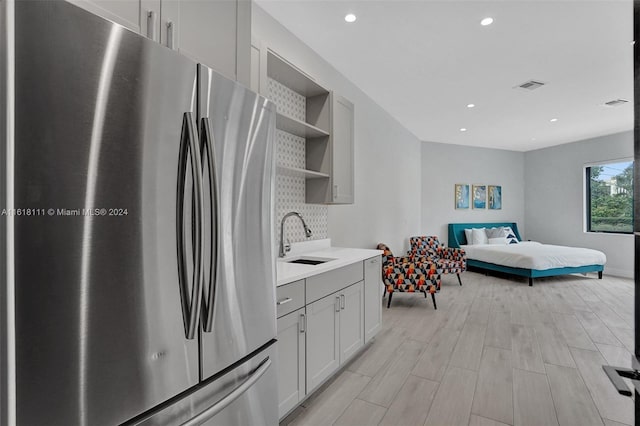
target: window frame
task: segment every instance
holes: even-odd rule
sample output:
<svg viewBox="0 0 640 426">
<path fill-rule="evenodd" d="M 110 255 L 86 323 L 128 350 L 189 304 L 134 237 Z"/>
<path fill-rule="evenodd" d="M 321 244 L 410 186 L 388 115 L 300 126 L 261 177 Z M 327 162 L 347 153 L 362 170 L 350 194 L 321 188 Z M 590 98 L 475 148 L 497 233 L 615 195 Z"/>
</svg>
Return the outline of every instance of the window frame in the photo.
<svg viewBox="0 0 640 426">
<path fill-rule="evenodd" d="M 583 168 L 583 183 L 584 205 L 584 213 L 583 217 L 584 221 L 583 232 L 591 234 L 612 235 L 633 235 L 633 229 L 634 217 L 635 213 L 633 208 L 632 210 L 632 228 L 629 232 L 621 231 L 607 231 L 591 230 L 591 187 L 590 168 L 598 166 L 604 166 L 617 163 L 632 162 L 635 171 L 635 161 L 633 157 L 626 157 L 622 158 L 593 162 L 585 164 Z M 634 194 L 635 190 L 632 190 L 632 201 L 634 198 Z M 635 182 L 633 182 L 634 187 L 635 189 Z"/>
</svg>

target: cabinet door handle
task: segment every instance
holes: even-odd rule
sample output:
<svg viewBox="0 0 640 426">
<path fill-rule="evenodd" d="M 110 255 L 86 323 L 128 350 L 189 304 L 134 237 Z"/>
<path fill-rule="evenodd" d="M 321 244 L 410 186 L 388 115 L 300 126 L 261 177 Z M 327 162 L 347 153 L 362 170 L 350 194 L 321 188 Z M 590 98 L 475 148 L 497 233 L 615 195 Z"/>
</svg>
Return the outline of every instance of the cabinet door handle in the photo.
<svg viewBox="0 0 640 426">
<path fill-rule="evenodd" d="M 334 199 L 338 197 L 338 185 L 336 184 L 334 185 L 333 186 L 333 197 Z"/>
<path fill-rule="evenodd" d="M 156 12 L 152 10 L 148 10 L 150 11 L 147 11 L 147 37 L 152 40 L 156 41 Z"/>
<path fill-rule="evenodd" d="M 340 295 L 341 303 L 341 309 L 344 310 L 345 308 L 345 299 L 346 299 L 344 294 L 342 294 Z"/>
<path fill-rule="evenodd" d="M 340 300 L 340 296 L 336 296 L 336 300 L 335 304 L 336 308 L 335 311 L 338 312 L 341 310 Z"/>
<path fill-rule="evenodd" d="M 306 315 L 303 313 L 301 313 L 300 316 L 300 333 L 305 333 L 306 331 Z"/>
<path fill-rule="evenodd" d="M 173 50 L 174 48 L 174 25 L 172 21 L 167 21 L 166 25 L 167 31 L 167 47 Z"/>
<path fill-rule="evenodd" d="M 289 297 L 276 301 L 278 306 L 286 304 L 292 301 L 293 299 Z"/>
</svg>

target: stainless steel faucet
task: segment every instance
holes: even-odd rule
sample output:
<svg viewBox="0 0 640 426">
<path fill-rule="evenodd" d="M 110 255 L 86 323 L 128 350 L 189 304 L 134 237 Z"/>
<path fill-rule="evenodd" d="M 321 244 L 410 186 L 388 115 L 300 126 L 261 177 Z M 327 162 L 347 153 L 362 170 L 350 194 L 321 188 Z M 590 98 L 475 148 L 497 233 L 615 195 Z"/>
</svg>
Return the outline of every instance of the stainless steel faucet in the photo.
<svg viewBox="0 0 640 426">
<path fill-rule="evenodd" d="M 288 240 L 285 246 L 284 239 L 284 224 L 286 219 L 291 216 L 297 216 L 301 221 L 304 228 L 305 234 L 307 238 L 312 237 L 312 232 L 307 225 L 304 220 L 301 214 L 297 212 L 290 212 L 285 214 L 281 221 L 280 240 L 279 253 L 279 257 L 283 257 L 291 250 L 291 246 Z"/>
</svg>

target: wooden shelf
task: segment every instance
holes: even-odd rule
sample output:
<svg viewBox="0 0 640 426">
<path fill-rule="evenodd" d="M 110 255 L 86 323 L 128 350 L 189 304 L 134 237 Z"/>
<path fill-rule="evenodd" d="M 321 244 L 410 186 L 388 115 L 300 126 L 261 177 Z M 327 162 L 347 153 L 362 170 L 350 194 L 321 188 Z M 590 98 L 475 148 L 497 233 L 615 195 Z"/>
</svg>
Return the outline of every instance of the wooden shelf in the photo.
<svg viewBox="0 0 640 426">
<path fill-rule="evenodd" d="M 276 113 L 276 128 L 303 138 L 313 138 L 329 136 L 329 133 L 319 128 L 304 122 L 280 113 Z"/>
<path fill-rule="evenodd" d="M 315 171 L 309 170 L 278 165 L 277 169 L 279 173 L 289 175 L 291 176 L 304 177 L 307 179 L 318 179 L 327 178 L 331 177 L 327 174 Z"/>
<path fill-rule="evenodd" d="M 328 90 L 324 88 L 317 83 L 309 76 L 301 70 L 272 51 L 268 50 L 267 57 L 267 76 L 281 83 L 298 93 L 306 97 L 311 97 L 328 93 Z"/>
</svg>

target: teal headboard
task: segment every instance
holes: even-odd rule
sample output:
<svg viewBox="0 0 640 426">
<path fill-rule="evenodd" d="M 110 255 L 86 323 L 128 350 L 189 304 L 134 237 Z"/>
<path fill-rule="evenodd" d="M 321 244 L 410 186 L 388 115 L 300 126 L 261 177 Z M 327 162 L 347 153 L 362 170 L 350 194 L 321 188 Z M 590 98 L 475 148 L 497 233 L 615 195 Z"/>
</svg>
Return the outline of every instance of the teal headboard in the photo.
<svg viewBox="0 0 640 426">
<path fill-rule="evenodd" d="M 513 222 L 497 222 L 493 223 L 450 223 L 448 226 L 448 247 L 458 248 L 461 245 L 467 244 L 464 229 L 475 228 L 489 228 L 509 226 L 515 233 L 518 240 L 522 240 L 517 227 L 517 224 Z"/>
</svg>

